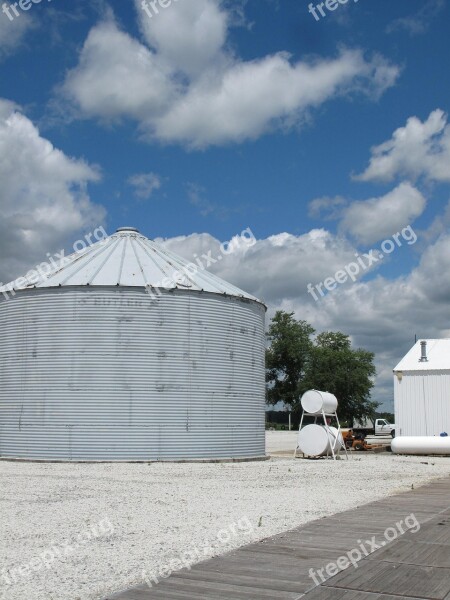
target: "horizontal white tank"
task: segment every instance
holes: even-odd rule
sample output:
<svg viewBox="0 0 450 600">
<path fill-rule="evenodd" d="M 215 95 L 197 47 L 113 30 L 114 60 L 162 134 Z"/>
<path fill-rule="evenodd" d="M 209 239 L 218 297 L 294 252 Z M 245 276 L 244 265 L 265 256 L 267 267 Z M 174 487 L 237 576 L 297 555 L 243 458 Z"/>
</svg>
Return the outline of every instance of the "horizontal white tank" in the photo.
<svg viewBox="0 0 450 600">
<path fill-rule="evenodd" d="M 315 424 L 311 424 L 299 430 L 297 448 L 304 454 L 308 456 L 323 456 L 328 454 L 332 454 L 332 449 L 336 452 L 343 447 L 343 440 L 337 429 L 333 427 L 327 427 Z"/>
<path fill-rule="evenodd" d="M 398 437 L 394 438 L 391 444 L 392 453 L 401 454 L 426 455 L 450 455 L 450 437 L 440 437 L 420 436 L 406 437 Z"/>
<path fill-rule="evenodd" d="M 309 390 L 302 395 L 301 404 L 304 411 L 311 414 L 316 415 L 322 414 L 322 411 L 328 414 L 336 412 L 338 404 L 337 398 L 332 393 L 315 390 Z"/>
</svg>

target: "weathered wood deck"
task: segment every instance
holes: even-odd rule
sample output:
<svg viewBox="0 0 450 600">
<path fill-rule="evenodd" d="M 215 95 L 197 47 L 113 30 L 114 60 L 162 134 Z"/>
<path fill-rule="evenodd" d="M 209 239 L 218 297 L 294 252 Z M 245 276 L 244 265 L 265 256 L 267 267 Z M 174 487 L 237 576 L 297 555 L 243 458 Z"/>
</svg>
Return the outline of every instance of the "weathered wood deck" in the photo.
<svg viewBox="0 0 450 600">
<path fill-rule="evenodd" d="M 124 592 L 108 596 L 106 600 L 300 600 L 401 600 L 450 600 L 450 477 L 414 490 L 313 522 L 299 528 L 241 548 L 229 554 L 206 561 L 188 570 L 179 571 L 151 588 L 146 584 Z M 413 513 L 422 527 L 415 533 L 408 531 L 362 559 L 356 568 L 351 566 L 323 582 L 319 574 L 315 577 L 321 585 L 316 585 L 309 574 L 311 569 L 318 571 L 374 536 L 380 543 L 386 530 Z"/>
</svg>

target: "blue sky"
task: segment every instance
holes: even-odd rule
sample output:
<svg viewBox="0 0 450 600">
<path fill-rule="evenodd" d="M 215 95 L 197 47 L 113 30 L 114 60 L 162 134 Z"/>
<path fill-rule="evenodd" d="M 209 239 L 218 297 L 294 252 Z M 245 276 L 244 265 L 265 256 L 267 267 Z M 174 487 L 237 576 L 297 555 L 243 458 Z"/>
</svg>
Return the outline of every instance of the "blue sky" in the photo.
<svg viewBox="0 0 450 600">
<path fill-rule="evenodd" d="M 376 352 L 379 375 L 374 396 L 389 407 L 392 395 L 391 370 L 418 337 L 447 337 L 450 287 L 445 280 L 449 252 L 450 128 L 447 123 L 450 80 L 448 76 L 450 9 L 445 0 L 352 0 L 317 20 L 307 11 L 309 3 L 299 0 L 179 0 L 150 18 L 137 1 L 41 1 L 12 19 L 0 12 L 0 76 L 1 278 L 10 280 L 101 223 L 109 233 L 123 225 L 134 225 L 151 238 L 164 238 L 166 244 L 188 258 L 250 227 L 259 242 L 214 268 L 218 274 L 267 301 L 270 316 L 277 309 L 291 310 L 320 329 L 340 329 L 352 336 L 354 342 Z M 306 285 L 321 282 L 408 225 L 417 233 L 417 242 L 396 248 L 386 259 L 315 302 Z"/>
</svg>

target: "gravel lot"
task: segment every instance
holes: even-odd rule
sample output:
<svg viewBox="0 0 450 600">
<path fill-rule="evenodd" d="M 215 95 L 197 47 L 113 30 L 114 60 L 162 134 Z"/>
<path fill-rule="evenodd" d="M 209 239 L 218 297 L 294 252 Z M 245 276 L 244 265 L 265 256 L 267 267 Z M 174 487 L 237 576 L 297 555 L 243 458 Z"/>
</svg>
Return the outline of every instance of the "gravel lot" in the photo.
<svg viewBox="0 0 450 600">
<path fill-rule="evenodd" d="M 0 518 L 3 530 L 0 543 L 0 598 L 7 600 L 83 600 L 103 598 L 110 591 L 121 589 L 143 580 L 142 570 L 155 575 L 173 559 L 199 560 L 294 527 L 306 522 L 384 497 L 450 474 L 450 460 L 445 458 L 401 457 L 388 454 L 359 454 L 348 461 L 307 460 L 276 457 L 267 462 L 232 464 L 167 464 L 133 465 L 125 464 L 79 465 L 0 462 Z M 277 447 L 272 437 L 271 448 Z"/>
</svg>

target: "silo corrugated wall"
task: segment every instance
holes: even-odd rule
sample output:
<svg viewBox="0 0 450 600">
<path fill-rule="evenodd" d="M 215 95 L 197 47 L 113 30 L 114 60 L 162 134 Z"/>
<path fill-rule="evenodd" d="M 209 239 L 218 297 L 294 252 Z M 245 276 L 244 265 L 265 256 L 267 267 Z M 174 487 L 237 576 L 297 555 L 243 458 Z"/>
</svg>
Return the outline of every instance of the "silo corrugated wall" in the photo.
<svg viewBox="0 0 450 600">
<path fill-rule="evenodd" d="M 0 349 L 0 456 L 34 459 L 87 460 L 154 460 L 252 458 L 263 456 L 265 452 L 264 427 L 265 396 L 264 383 L 264 306 L 256 301 L 218 294 L 187 291 L 163 291 L 157 299 L 153 299 L 141 288 L 63 287 L 20 291 L 12 299 L 0 299 L 0 326 L 3 340 Z"/>
</svg>

